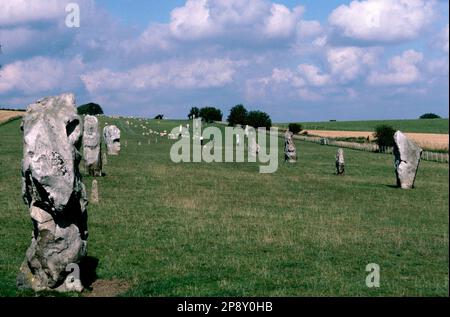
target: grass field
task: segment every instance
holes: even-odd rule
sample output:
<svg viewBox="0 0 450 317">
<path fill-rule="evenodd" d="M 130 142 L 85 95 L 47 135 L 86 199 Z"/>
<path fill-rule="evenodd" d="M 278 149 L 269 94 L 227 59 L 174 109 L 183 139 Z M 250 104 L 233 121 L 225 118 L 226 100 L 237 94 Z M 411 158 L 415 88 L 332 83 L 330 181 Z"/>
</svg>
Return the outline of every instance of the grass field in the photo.
<svg viewBox="0 0 450 317">
<path fill-rule="evenodd" d="M 449 198 L 448 165 L 423 161 L 417 174 L 416 188 L 410 191 L 394 188 L 395 180 L 392 156 L 345 149 L 347 175 L 340 177 L 334 176 L 334 157 L 336 148 L 296 141 L 299 161 L 291 165 L 284 164 L 281 138 L 279 144 L 280 167 L 275 174 L 259 174 L 256 163 L 172 163 L 168 154 L 172 142 L 166 138 L 142 136 L 141 121 L 130 126 L 122 119 L 101 118 L 101 122 L 116 123 L 122 131 L 122 151 L 119 157 L 109 157 L 104 170 L 106 176 L 99 179 L 100 204 L 89 204 L 89 255 L 98 259 L 97 275 L 100 281 L 121 281 L 128 286 L 119 293 L 124 296 L 448 296 L 448 218 Z M 0 126 L 0 250 L 0 296 L 31 295 L 18 292 L 15 287 L 15 278 L 28 246 L 32 227 L 27 208 L 21 199 L 20 162 L 23 154 L 19 119 Z M 369 289 L 365 284 L 367 263 L 378 263 L 381 269 L 381 288 Z M 151 121 L 145 124 L 156 130 L 169 130 L 179 121 Z M 424 132 L 448 131 L 448 123 L 437 130 L 430 126 Z M 89 194 L 92 177 L 83 176 Z"/>
<path fill-rule="evenodd" d="M 404 132 L 427 133 L 433 133 L 448 134 L 449 130 L 449 119 L 418 119 L 414 120 L 382 120 L 360 121 L 347 121 L 325 122 L 301 122 L 303 129 L 320 130 L 328 130 L 361 131 L 374 131 L 375 127 L 381 124 L 386 124 Z M 277 124 L 275 125 L 282 127 L 287 127 L 288 123 Z"/>
</svg>

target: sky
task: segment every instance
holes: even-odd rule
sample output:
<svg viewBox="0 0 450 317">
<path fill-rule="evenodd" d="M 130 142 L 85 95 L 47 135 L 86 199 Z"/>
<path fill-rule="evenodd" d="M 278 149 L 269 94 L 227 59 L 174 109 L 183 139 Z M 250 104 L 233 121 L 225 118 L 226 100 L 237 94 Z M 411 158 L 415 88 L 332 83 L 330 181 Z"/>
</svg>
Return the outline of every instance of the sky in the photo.
<svg viewBox="0 0 450 317">
<path fill-rule="evenodd" d="M 371 0 L 349 1 L 325 0 L 178 0 L 156 1 L 118 0 L 2 0 L 0 5 L 0 107 L 22 108 L 43 97 L 69 92 L 75 92 L 78 104 L 92 102 L 99 103 L 107 114 L 148 117 L 161 114 L 174 119 L 186 118 L 191 107 L 215 106 L 221 109 L 225 118 L 233 105 L 243 104 L 250 110 L 266 111 L 275 122 L 381 119 L 412 119 L 430 111 L 448 118 L 449 96 L 449 18 L 448 1 L 430 0 Z M 65 20 L 73 11 L 65 12 L 69 3 L 79 5 L 80 27 L 68 27 Z"/>
</svg>

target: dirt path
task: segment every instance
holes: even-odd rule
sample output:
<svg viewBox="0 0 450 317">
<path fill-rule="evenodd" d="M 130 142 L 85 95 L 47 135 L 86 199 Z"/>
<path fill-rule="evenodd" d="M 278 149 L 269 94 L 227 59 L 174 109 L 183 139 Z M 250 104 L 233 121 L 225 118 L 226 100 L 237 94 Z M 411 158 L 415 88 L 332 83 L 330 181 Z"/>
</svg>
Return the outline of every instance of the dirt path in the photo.
<svg viewBox="0 0 450 317">
<path fill-rule="evenodd" d="M 428 149 L 444 150 L 449 148 L 449 134 L 417 133 L 404 133 L 422 147 Z M 366 138 L 369 137 L 373 141 L 373 132 L 367 131 L 341 131 L 319 130 L 307 130 L 309 135 L 315 135 L 323 137 L 335 138 L 340 137 L 362 137 Z"/>
<path fill-rule="evenodd" d="M 24 115 L 25 113 L 26 112 L 18 111 L 0 110 L 0 123 L 1 123 L 15 117 L 20 117 Z"/>
</svg>

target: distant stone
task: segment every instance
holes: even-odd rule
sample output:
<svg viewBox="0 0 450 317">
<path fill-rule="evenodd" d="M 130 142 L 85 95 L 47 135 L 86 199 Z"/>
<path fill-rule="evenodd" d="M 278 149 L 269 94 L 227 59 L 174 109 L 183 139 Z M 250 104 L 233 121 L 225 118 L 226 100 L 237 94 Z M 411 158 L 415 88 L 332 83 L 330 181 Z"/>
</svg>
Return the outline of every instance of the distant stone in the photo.
<svg viewBox="0 0 450 317">
<path fill-rule="evenodd" d="M 337 151 L 336 158 L 335 156 L 336 174 L 339 175 L 343 175 L 345 172 L 345 167 L 344 150 L 341 148 L 340 147 Z"/>
<path fill-rule="evenodd" d="M 102 165 L 101 142 L 101 135 L 99 129 L 99 125 L 98 120 L 95 116 L 87 115 L 84 120 L 83 147 L 83 155 L 85 163 L 85 169 L 90 175 L 95 177 L 102 176 Z"/>
<path fill-rule="evenodd" d="M 31 217 L 33 221 L 33 230 L 31 244 L 27 250 L 25 259 L 21 266 L 17 279 L 17 287 L 22 288 L 30 288 L 36 291 L 60 289 L 65 284 L 68 273 L 66 269 L 68 265 L 79 263 L 87 253 L 87 204 L 86 193 L 79 170 L 79 163 L 81 159 L 80 149 L 82 141 L 83 123 L 77 113 L 75 105 L 75 98 L 73 94 L 64 94 L 59 96 L 44 98 L 28 106 L 22 125 L 24 154 L 22 162 L 22 192 L 24 201 L 29 207 Z"/>
<path fill-rule="evenodd" d="M 99 202 L 98 184 L 98 183 L 96 179 L 95 178 L 92 182 L 91 191 L 91 197 L 90 201 L 94 204 L 100 203 Z"/>
<path fill-rule="evenodd" d="M 285 134 L 285 161 L 288 162 L 292 163 L 296 162 L 297 159 L 296 148 L 295 144 L 293 140 L 293 134 L 288 129 Z"/>
<path fill-rule="evenodd" d="M 415 143 L 411 140 L 406 137 L 401 131 L 397 131 L 394 135 L 394 151 L 393 149 L 394 157 L 395 169 L 397 181 L 397 186 L 398 186 L 404 189 L 409 189 L 414 188 L 414 184 L 418 169 L 422 153 L 422 149 Z"/>
<path fill-rule="evenodd" d="M 106 144 L 107 150 L 108 155 L 119 155 L 120 151 L 120 130 L 114 125 L 108 125 L 110 126 L 105 126 L 103 130 L 104 139 Z"/>
</svg>

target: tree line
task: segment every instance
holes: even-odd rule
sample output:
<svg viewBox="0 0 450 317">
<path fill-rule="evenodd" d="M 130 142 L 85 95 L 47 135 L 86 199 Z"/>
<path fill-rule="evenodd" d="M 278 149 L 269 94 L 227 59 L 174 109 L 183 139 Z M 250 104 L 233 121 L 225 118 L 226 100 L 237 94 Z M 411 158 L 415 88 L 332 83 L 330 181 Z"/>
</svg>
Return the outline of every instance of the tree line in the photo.
<svg viewBox="0 0 450 317">
<path fill-rule="evenodd" d="M 270 116 L 266 113 L 258 110 L 252 111 L 248 111 L 243 104 L 239 104 L 233 107 L 232 107 L 227 118 L 228 126 L 243 125 L 241 126 L 247 125 L 251 126 L 255 128 L 263 127 L 268 129 L 272 126 L 272 122 Z M 222 121 L 223 115 L 220 109 L 212 107 L 203 107 L 205 108 L 192 107 L 188 115 L 189 119 L 197 118 L 201 118 L 205 121 L 210 123 L 216 121 Z"/>
</svg>

